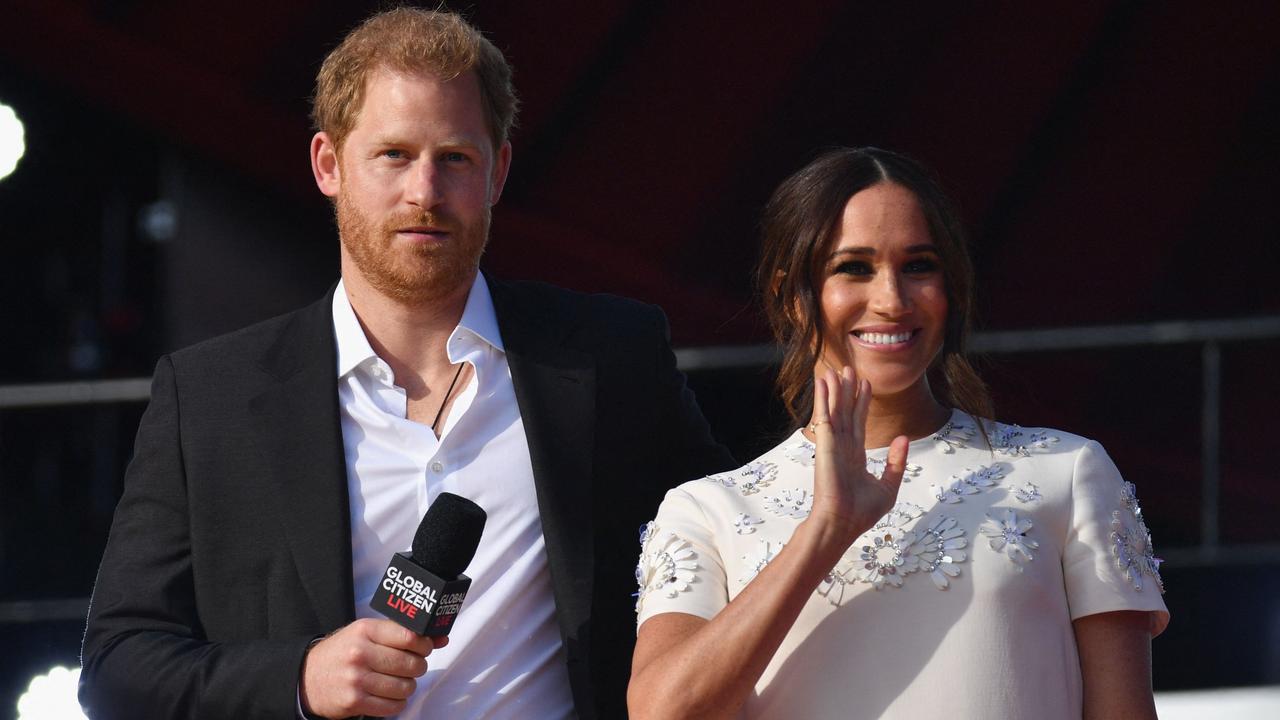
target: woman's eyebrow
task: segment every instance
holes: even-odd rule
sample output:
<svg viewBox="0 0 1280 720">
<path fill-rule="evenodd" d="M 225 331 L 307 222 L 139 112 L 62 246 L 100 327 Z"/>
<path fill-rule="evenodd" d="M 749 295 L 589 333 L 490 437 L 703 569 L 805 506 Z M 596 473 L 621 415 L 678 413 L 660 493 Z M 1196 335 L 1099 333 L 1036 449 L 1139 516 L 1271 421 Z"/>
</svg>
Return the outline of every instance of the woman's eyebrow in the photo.
<svg viewBox="0 0 1280 720">
<path fill-rule="evenodd" d="M 840 248 L 833 252 L 829 257 L 830 260 L 842 255 L 869 255 L 873 256 L 877 253 L 874 248 L 867 246 L 854 246 Z M 936 254 L 939 252 L 937 246 L 931 243 L 927 243 L 909 246 L 904 250 L 909 254 L 927 252 Z"/>
</svg>

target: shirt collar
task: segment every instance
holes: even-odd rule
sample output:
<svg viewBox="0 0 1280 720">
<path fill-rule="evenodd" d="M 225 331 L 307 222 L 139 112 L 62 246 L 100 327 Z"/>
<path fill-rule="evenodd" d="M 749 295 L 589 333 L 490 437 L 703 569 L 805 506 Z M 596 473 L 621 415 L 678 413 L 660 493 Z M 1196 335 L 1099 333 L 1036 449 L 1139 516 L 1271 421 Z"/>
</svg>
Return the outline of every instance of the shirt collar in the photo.
<svg viewBox="0 0 1280 720">
<path fill-rule="evenodd" d="M 457 329 L 466 329 L 500 352 L 505 352 L 504 346 L 498 327 L 497 318 L 490 291 L 482 273 L 478 271 Z"/>
<path fill-rule="evenodd" d="M 369 343 L 349 301 L 343 281 L 340 279 L 333 296 L 332 311 L 335 336 L 337 347 L 337 377 L 344 377 L 362 363 L 376 355 Z"/>
<path fill-rule="evenodd" d="M 343 377 L 364 362 L 376 356 L 355 314 L 345 290 L 343 281 L 339 280 L 333 299 L 332 308 L 334 329 L 337 348 L 337 376 Z M 451 337 L 457 337 L 464 330 L 477 337 L 501 352 L 505 352 L 490 291 L 482 274 L 477 272 L 461 318 Z"/>
</svg>

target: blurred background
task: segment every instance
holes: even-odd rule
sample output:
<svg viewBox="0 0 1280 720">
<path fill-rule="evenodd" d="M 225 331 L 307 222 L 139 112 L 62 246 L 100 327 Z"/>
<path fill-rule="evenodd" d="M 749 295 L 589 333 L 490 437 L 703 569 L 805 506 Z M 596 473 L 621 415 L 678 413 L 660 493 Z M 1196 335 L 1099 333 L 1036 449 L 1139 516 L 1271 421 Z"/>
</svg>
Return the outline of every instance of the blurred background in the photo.
<svg viewBox="0 0 1280 720">
<path fill-rule="evenodd" d="M 759 211 L 773 187 L 827 146 L 875 145 L 903 151 L 934 167 L 960 206 L 974 242 L 980 308 L 978 346 L 1003 421 L 1068 429 L 1100 440 L 1138 490 L 1163 566 L 1172 624 L 1154 643 L 1154 683 L 1160 692 L 1280 685 L 1280 488 L 1268 448 L 1279 440 L 1280 295 L 1276 278 L 1280 208 L 1280 4 L 1272 2 L 794 3 L 541 0 L 458 4 L 507 53 L 523 100 L 512 169 L 483 266 L 495 274 L 633 296 L 666 308 L 680 359 L 718 436 L 744 461 L 773 444 L 786 421 L 771 391 L 773 349 L 751 293 Z M 8 717 L 33 676 L 77 663 L 84 614 L 155 361 L 164 352 L 307 304 L 337 278 L 337 243 L 328 203 L 315 189 L 308 165 L 308 96 L 321 58 L 358 20 L 388 3 L 286 0 L 230 4 L 174 0 L 5 0 L 0 6 L 0 101 L 22 122 L 25 153 L 0 188 L 0 534 L 0 717 Z"/>
</svg>

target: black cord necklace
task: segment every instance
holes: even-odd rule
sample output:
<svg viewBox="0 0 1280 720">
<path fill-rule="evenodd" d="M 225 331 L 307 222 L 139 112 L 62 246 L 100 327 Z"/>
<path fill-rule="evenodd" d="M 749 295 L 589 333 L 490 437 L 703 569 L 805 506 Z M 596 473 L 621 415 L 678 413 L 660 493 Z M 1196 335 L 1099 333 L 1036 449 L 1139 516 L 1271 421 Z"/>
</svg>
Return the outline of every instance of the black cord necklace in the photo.
<svg viewBox="0 0 1280 720">
<path fill-rule="evenodd" d="M 431 428 L 439 438 L 441 432 L 437 430 L 437 426 L 440 421 L 443 412 L 466 363 L 459 363 L 459 367 L 442 401 L 438 411 L 431 425 Z"/>
</svg>

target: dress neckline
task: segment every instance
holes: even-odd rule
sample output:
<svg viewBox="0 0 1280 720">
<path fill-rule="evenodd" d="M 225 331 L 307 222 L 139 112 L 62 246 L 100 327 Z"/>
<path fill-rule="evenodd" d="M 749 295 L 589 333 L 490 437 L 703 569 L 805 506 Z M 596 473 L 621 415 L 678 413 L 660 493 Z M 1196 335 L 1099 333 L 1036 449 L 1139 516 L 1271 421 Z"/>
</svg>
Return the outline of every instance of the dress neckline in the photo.
<svg viewBox="0 0 1280 720">
<path fill-rule="evenodd" d="M 978 428 L 976 421 L 967 413 L 957 408 L 952 408 L 946 421 L 929 433 L 909 441 L 908 456 L 915 450 L 929 447 L 949 435 L 958 431 L 967 439 L 976 435 Z M 797 428 L 786 441 L 785 446 L 798 442 L 813 446 L 814 442 L 808 439 L 803 432 L 803 428 Z M 874 455 L 887 455 L 888 445 L 864 449 L 869 458 Z"/>
</svg>

